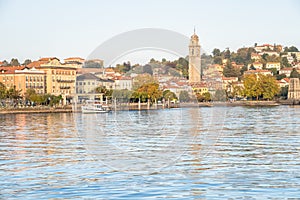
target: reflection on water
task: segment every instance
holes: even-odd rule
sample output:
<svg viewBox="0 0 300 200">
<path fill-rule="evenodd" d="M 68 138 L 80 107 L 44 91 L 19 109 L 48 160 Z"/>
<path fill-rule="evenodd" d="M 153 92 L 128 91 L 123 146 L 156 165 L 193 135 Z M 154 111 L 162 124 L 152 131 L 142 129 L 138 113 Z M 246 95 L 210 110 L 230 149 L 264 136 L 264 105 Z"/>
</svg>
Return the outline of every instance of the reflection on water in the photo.
<svg viewBox="0 0 300 200">
<path fill-rule="evenodd" d="M 197 112 L 186 109 L 175 109 L 151 112 L 110 113 L 96 117 L 92 115 L 87 116 L 67 114 L 32 114 L 0 115 L 0 180 L 1 186 L 0 199 L 53 199 L 57 198 L 138 199 L 170 198 L 185 199 L 217 199 L 240 198 L 245 199 L 258 198 L 262 199 L 269 198 L 299 198 L 300 194 L 300 130 L 300 108 L 279 106 L 279 107 L 254 107 L 250 108 L 238 107 L 224 107 L 200 108 Z M 111 148 L 112 144 L 117 146 L 122 154 L 122 166 L 133 166 L 140 169 L 132 173 L 127 172 L 121 168 L 112 168 L 100 161 L 108 161 L 116 158 L 115 150 L 107 149 L 101 152 L 97 151 L 99 157 L 92 155 L 87 142 L 95 143 L 95 138 L 89 134 L 96 130 L 99 135 L 99 130 L 103 131 L 102 146 Z M 173 159 L 173 152 L 179 155 L 172 164 L 155 171 L 148 170 L 163 158 Z M 133 156 L 142 156 L 149 152 L 148 166 L 139 164 Z M 163 150 L 158 154 L 151 154 L 156 149 Z M 176 138 L 176 143 L 170 142 L 172 137 Z M 90 132 L 84 132 L 84 128 L 89 128 Z M 92 146 L 95 150 L 103 149 Z"/>
</svg>

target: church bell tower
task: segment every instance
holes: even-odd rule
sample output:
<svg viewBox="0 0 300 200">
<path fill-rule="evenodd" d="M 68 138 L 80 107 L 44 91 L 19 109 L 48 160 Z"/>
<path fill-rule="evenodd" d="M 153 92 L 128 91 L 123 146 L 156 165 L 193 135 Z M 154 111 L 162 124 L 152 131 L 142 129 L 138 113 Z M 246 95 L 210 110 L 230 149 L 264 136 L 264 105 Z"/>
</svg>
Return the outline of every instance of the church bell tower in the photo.
<svg viewBox="0 0 300 200">
<path fill-rule="evenodd" d="M 194 33 L 191 37 L 189 47 L 189 83 L 197 83 L 201 82 L 201 58 L 199 40 L 198 36 L 195 34 L 195 30 L 194 28 Z"/>
</svg>

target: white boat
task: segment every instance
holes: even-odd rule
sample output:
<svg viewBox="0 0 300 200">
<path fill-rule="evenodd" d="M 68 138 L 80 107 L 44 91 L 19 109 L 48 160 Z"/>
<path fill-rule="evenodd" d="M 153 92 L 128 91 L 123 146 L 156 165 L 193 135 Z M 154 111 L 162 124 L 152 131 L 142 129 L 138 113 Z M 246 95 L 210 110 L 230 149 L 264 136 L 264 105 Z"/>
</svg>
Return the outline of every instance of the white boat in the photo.
<svg viewBox="0 0 300 200">
<path fill-rule="evenodd" d="M 111 111 L 111 107 L 107 105 L 103 105 L 102 103 L 98 101 L 89 100 L 81 107 L 82 109 L 82 113 L 107 113 Z"/>
</svg>

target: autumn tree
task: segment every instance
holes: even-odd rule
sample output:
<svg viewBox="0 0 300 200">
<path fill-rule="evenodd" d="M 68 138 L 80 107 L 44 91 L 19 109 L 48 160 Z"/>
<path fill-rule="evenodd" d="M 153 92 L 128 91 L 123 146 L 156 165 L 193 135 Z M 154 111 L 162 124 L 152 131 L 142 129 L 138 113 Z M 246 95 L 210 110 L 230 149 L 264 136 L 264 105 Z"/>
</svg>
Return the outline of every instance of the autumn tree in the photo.
<svg viewBox="0 0 300 200">
<path fill-rule="evenodd" d="M 252 74 L 244 76 L 244 92 L 245 96 L 252 98 L 256 98 L 258 101 L 259 96 L 263 95 L 262 94 L 262 90 L 259 82 L 258 82 L 256 74 Z"/>
<path fill-rule="evenodd" d="M 263 99 L 269 100 L 274 99 L 272 98 L 280 92 L 280 90 L 279 85 L 277 83 L 275 77 L 274 77 L 270 75 L 265 75 L 259 74 L 259 81 L 261 82 L 260 86 L 261 85 L 263 91 L 262 94 Z"/>
<path fill-rule="evenodd" d="M 152 102 L 153 102 L 158 99 L 162 97 L 162 92 L 159 88 L 159 84 L 157 83 L 146 83 L 139 87 L 136 91 L 139 95 L 140 99 L 141 97 L 142 101 L 144 101 L 148 99 Z"/>
<path fill-rule="evenodd" d="M 259 99 L 260 97 L 266 100 L 270 100 L 274 98 L 274 96 L 278 94 L 280 91 L 280 89 L 274 77 L 270 75 L 265 75 L 261 74 L 255 75 L 257 74 L 252 74 L 244 77 L 244 92 L 247 97 Z"/>
<path fill-rule="evenodd" d="M 6 97 L 6 87 L 1 81 L 0 83 L 0 99 L 5 99 Z"/>
</svg>

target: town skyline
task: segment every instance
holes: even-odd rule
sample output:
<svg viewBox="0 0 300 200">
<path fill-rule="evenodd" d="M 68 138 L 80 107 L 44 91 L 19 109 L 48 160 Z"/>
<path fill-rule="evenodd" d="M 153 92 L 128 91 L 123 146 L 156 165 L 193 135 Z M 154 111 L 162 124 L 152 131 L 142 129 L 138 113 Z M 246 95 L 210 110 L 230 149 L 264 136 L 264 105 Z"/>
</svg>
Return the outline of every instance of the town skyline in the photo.
<svg viewBox="0 0 300 200">
<path fill-rule="evenodd" d="M 232 1 L 216 1 L 212 2 L 206 1 L 174 2 L 146 2 L 142 3 L 135 1 L 118 2 L 119 6 L 115 7 L 115 2 L 92 1 L 75 3 L 68 1 L 60 2 L 46 1 L 42 2 L 0 1 L 1 20 L 1 26 L 5 28 L 0 39 L 1 46 L 0 60 L 7 60 L 16 57 L 21 61 L 26 59 L 37 60 L 43 57 L 50 57 L 55 56 L 61 59 L 73 56 L 79 56 L 85 58 L 99 45 L 113 36 L 128 31 L 148 27 L 161 28 L 175 31 L 189 37 L 195 26 L 203 49 L 210 54 L 214 48 L 224 49 L 228 47 L 233 51 L 244 46 L 251 46 L 255 43 L 262 44 L 267 43 L 272 44 L 276 43 L 285 46 L 300 46 L 297 34 L 299 33 L 299 22 L 293 19 L 299 18 L 299 2 L 290 0 L 283 3 L 279 1 L 255 1 L 239 3 Z M 258 6 L 263 12 L 257 12 Z"/>
</svg>

